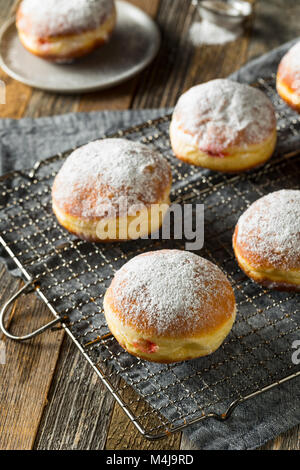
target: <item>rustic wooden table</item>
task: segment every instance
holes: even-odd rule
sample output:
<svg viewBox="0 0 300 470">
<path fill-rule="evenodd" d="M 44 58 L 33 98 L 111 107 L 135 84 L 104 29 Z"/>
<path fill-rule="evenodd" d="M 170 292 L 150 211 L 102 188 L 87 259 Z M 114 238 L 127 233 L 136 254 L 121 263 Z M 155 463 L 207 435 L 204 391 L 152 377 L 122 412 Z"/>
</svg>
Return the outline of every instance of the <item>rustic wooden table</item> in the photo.
<svg viewBox="0 0 300 470">
<path fill-rule="evenodd" d="M 190 450 L 190 445 L 180 433 L 173 435 L 162 441 L 150 442 L 143 439 L 121 410 L 63 331 L 49 332 L 25 344 L 19 344 L 0 337 L 6 344 L 7 364 L 0 367 L 0 449 L 146 449 L 150 450 L 177 449 Z M 150 14 L 158 23 L 163 35 L 163 42 L 159 55 L 151 66 L 135 79 L 108 91 L 79 96 L 65 96 L 47 93 L 32 89 L 11 79 L 0 71 L 0 78 L 7 84 L 7 104 L 0 106 L 0 117 L 17 119 L 25 117 L 38 117 L 73 112 L 102 110 L 107 109 L 150 108 L 172 106 L 181 93 L 192 85 L 218 77 L 225 77 L 249 60 L 299 35 L 300 4 L 298 0 L 257 0 L 255 19 L 243 36 L 234 42 L 225 45 L 195 47 L 190 42 L 187 31 L 198 16 L 189 0 L 130 0 Z M 14 332 L 30 331 L 40 325 L 41 319 L 46 320 L 50 315 L 43 303 L 33 294 L 15 302 L 11 314 L 11 321 Z M 300 449 L 299 426 L 264 446 L 264 449 Z M 20 286 L 20 281 L 10 276 L 4 266 L 0 264 L 0 300 L 2 305 Z M 0 0 L 0 24 L 14 12 L 16 4 L 15 0 Z"/>
</svg>

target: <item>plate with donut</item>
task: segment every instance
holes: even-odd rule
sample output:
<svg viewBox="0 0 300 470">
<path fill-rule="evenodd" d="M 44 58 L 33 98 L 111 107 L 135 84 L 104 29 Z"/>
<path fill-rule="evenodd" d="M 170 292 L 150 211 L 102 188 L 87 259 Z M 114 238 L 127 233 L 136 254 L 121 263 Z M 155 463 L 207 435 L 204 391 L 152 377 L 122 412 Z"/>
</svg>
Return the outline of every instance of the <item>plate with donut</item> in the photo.
<svg viewBox="0 0 300 470">
<path fill-rule="evenodd" d="M 18 8 L 16 16 L 4 24 L 0 31 L 0 66 L 9 76 L 27 85 L 43 90 L 68 94 L 90 92 L 115 86 L 133 77 L 150 64 L 159 50 L 161 38 L 159 29 L 154 21 L 140 9 L 124 1 L 104 0 L 93 1 L 89 0 L 79 0 L 76 4 L 71 0 L 41 2 L 37 0 L 23 0 Z"/>
</svg>

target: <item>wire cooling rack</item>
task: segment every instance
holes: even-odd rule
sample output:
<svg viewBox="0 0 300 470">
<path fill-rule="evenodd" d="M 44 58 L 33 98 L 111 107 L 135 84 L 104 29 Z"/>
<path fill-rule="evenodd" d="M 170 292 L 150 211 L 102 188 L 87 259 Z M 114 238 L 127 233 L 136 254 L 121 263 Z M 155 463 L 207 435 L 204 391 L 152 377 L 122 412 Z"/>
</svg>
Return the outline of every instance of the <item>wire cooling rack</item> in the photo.
<svg viewBox="0 0 300 470">
<path fill-rule="evenodd" d="M 300 325 L 296 294 L 266 290 L 249 280 L 239 269 L 233 255 L 231 240 L 234 227 L 241 213 L 256 199 L 279 188 L 299 188 L 300 162 L 293 142 L 300 135 L 300 120 L 297 114 L 284 105 L 276 96 L 273 77 L 268 80 L 259 80 L 256 85 L 269 95 L 277 110 L 279 139 L 277 150 L 270 163 L 257 170 L 234 176 L 228 176 L 189 166 L 175 159 L 172 154 L 168 135 L 170 115 L 113 135 L 140 141 L 156 148 L 167 158 L 172 167 L 174 180 L 171 201 L 179 203 L 205 204 L 205 244 L 199 254 L 219 265 L 228 276 L 235 290 L 238 310 L 237 320 L 230 335 L 217 352 L 210 356 L 178 364 L 164 365 L 148 363 L 128 355 L 110 334 L 105 322 L 102 303 L 104 294 L 115 272 L 130 258 L 142 252 L 164 248 L 184 248 L 185 240 L 144 240 L 112 244 L 91 244 L 77 239 L 58 225 L 51 209 L 51 187 L 54 178 L 70 151 L 38 163 L 32 170 L 14 172 L 1 178 L 0 203 L 0 241 L 20 270 L 26 284 L 2 309 L 3 316 L 16 297 L 34 288 L 56 318 L 50 324 L 34 333 L 18 338 L 7 332 L 8 336 L 15 339 L 27 339 L 60 322 L 106 386 L 141 433 L 149 439 L 160 438 L 209 417 L 226 420 L 238 404 L 300 375 L 299 367 L 292 363 L 292 344 L 299 336 Z"/>
</svg>

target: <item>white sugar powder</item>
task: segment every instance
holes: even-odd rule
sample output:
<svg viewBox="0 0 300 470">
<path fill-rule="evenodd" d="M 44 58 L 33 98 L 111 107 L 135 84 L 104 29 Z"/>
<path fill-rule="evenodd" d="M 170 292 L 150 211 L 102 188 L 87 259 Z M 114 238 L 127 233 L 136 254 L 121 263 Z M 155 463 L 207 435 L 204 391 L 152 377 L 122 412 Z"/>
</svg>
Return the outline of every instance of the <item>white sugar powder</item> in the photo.
<svg viewBox="0 0 300 470">
<path fill-rule="evenodd" d="M 191 27 L 189 32 L 189 36 L 192 43 L 196 46 L 204 44 L 211 45 L 223 44 L 234 41 L 242 34 L 243 30 L 241 27 L 236 27 L 232 29 L 226 29 L 205 20 L 200 21 L 202 22 L 195 22 Z"/>
<path fill-rule="evenodd" d="M 134 258 L 127 263 L 116 273 L 115 278 L 111 286 L 116 308 L 120 311 L 127 312 L 124 316 L 124 321 L 134 324 L 141 328 L 146 325 L 155 329 L 158 334 L 179 334 L 201 327 L 205 328 L 209 324 L 217 323 L 224 313 L 224 306 L 228 301 L 228 316 L 231 312 L 230 308 L 233 298 L 229 295 L 230 287 L 226 278 L 217 266 L 193 253 L 177 250 L 162 250 L 157 252 L 149 252 Z M 220 312 L 214 307 L 217 300 L 223 306 Z"/>
<path fill-rule="evenodd" d="M 24 0 L 21 4 L 18 16 L 18 27 L 26 30 L 26 26 L 30 25 L 32 34 L 39 36 L 62 34 L 74 31 L 84 31 L 88 29 L 92 29 L 98 27 L 100 23 L 112 10 L 114 5 L 113 0 Z"/>
<path fill-rule="evenodd" d="M 290 269 L 299 267 L 300 249 L 300 190 L 282 190 L 267 195 L 253 203 L 239 220 L 237 242 L 245 247 L 249 247 L 250 251 L 258 254 L 259 257 L 265 259 L 268 264 L 277 268 Z"/>
<path fill-rule="evenodd" d="M 268 138 L 276 125 L 275 113 L 271 102 L 267 96 L 259 90 L 244 84 L 240 84 L 229 80 L 221 79 L 216 79 L 192 88 L 181 96 L 175 108 L 174 117 L 186 132 L 194 136 L 195 142 L 201 150 L 206 151 L 221 152 L 230 146 L 254 144 Z"/>
<path fill-rule="evenodd" d="M 54 184 L 55 203 L 62 208 L 71 205 L 74 215 L 79 214 L 84 217 L 103 217 L 103 213 L 110 212 L 110 208 L 122 213 L 122 208 L 126 209 L 125 201 L 129 209 L 133 206 L 137 207 L 144 204 L 148 205 L 156 203 L 171 182 L 171 171 L 168 163 L 159 153 L 144 145 L 124 139 L 105 139 L 90 143 L 76 150 L 69 156 L 56 177 Z"/>
</svg>

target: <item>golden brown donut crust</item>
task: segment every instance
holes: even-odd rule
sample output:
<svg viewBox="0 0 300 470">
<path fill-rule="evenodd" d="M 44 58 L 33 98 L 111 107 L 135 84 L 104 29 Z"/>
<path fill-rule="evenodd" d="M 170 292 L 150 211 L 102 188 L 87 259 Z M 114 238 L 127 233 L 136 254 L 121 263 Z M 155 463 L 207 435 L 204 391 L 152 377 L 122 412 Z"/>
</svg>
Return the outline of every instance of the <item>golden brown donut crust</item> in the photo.
<svg viewBox="0 0 300 470">
<path fill-rule="evenodd" d="M 233 237 L 233 248 L 239 265 L 246 275 L 263 286 L 279 290 L 300 291 L 300 223 L 298 219 L 300 212 L 300 190 L 281 190 L 264 197 L 253 203 L 241 217 L 236 226 Z"/>
<path fill-rule="evenodd" d="M 113 1 L 107 0 L 107 8 L 104 7 L 102 14 L 100 9 L 98 19 L 95 15 L 91 18 L 88 18 L 77 25 L 68 20 L 64 21 L 60 17 L 60 11 L 57 11 L 57 27 L 53 22 L 36 24 L 37 19 L 31 14 L 24 10 L 24 2 L 21 3 L 17 11 L 16 19 L 16 23 L 20 39 L 25 48 L 35 55 L 50 61 L 67 62 L 87 54 L 103 44 L 107 42 L 112 33 L 116 23 L 116 9 Z M 71 8 L 76 8 L 74 3 Z"/>
<path fill-rule="evenodd" d="M 277 80 L 276 84 L 278 93 L 283 100 L 292 108 L 300 113 L 300 42 L 295 45 L 285 54 L 280 63 L 278 68 L 277 75 Z"/>
<path fill-rule="evenodd" d="M 233 290 L 228 280 L 221 270 L 207 260 L 205 260 L 210 267 L 215 276 L 214 283 L 215 289 L 219 291 L 219 295 L 215 295 L 210 298 L 210 302 L 206 304 L 206 316 L 198 315 L 196 308 L 193 314 L 193 321 L 187 320 L 187 312 L 182 312 L 182 315 L 177 317 L 176 320 L 169 324 L 168 330 L 163 333 L 163 336 L 168 338 L 177 337 L 175 338 L 188 336 L 192 338 L 205 333 L 213 334 L 226 323 L 231 316 L 235 306 L 235 298 Z M 117 275 L 113 280 L 106 294 L 106 301 L 112 308 L 115 314 L 121 322 L 125 322 L 140 333 L 145 333 L 156 336 L 160 336 L 160 333 L 156 326 L 150 324 L 145 310 L 140 312 L 138 318 L 132 319 L 128 314 L 128 310 L 117 307 L 116 302 L 117 293 L 121 288 L 126 299 L 126 280 L 120 286 Z M 176 252 L 179 250 L 160 250 L 156 252 L 147 252 L 135 258 L 144 258 L 156 256 L 159 257 L 169 253 Z M 195 286 L 200 275 L 200 271 L 195 277 Z M 133 298 L 131 308 L 138 303 Z M 201 295 L 201 288 L 199 287 L 198 294 Z M 140 295 L 147 295 L 146 293 Z"/>
<path fill-rule="evenodd" d="M 108 326 L 120 345 L 132 355 L 152 362 L 165 363 L 179 362 L 210 354 L 219 348 L 230 331 L 234 322 L 236 313 L 235 298 L 232 288 L 226 277 L 215 265 L 192 253 L 176 250 L 162 250 L 155 252 L 148 252 L 134 258 L 123 266 L 116 274 L 104 297 L 104 311 Z"/>
<path fill-rule="evenodd" d="M 53 8 L 53 15 L 56 15 L 57 19 L 56 25 L 55 23 L 47 18 L 43 18 L 44 21 L 37 24 L 35 24 L 36 18 L 34 17 L 35 13 L 35 6 L 33 1 L 31 6 L 33 7 L 25 9 L 25 1 L 22 1 L 19 6 L 16 15 L 16 20 L 17 26 L 26 34 L 36 36 L 38 30 L 38 37 L 44 39 L 73 36 L 82 33 L 95 30 L 98 27 L 105 23 L 108 17 L 115 13 L 115 3 L 111 0 L 103 1 L 103 9 L 99 8 L 99 11 L 95 10 L 93 15 L 86 15 L 86 19 L 82 18 L 77 25 L 69 19 L 72 14 L 71 8 L 76 9 L 74 0 L 65 0 L 65 4 L 70 3 L 69 10 L 64 8 L 60 12 L 60 5 L 56 5 L 57 9 Z M 88 3 L 87 1 L 83 0 L 82 1 L 77 8 L 84 8 L 84 3 Z M 60 15 L 66 15 L 64 17 Z"/>
<path fill-rule="evenodd" d="M 67 159 L 54 180 L 52 191 L 52 200 L 53 210 L 60 224 L 70 232 L 85 240 L 104 242 L 128 240 L 136 236 L 131 231 L 134 227 L 134 223 L 139 220 L 142 232 L 140 236 L 154 232 L 159 229 L 170 204 L 169 198 L 172 182 L 172 177 L 170 165 L 159 153 L 144 145 L 124 139 L 103 139 L 86 145 L 74 151 Z"/>
<path fill-rule="evenodd" d="M 190 149 L 186 146 L 182 145 L 182 150 L 186 150 L 186 153 L 179 154 L 178 147 L 173 145 L 173 150 L 177 158 L 185 163 L 217 171 L 223 172 L 227 174 L 236 174 L 253 169 L 265 164 L 272 156 L 276 147 L 277 137 L 277 132 L 275 128 L 272 135 L 264 142 L 247 148 L 242 150 L 238 148 L 232 149 L 226 155 L 220 156 L 202 152 L 194 148 Z M 247 152 L 247 157 L 245 158 L 245 151 Z"/>
<path fill-rule="evenodd" d="M 218 79 L 193 87 L 180 97 L 174 111 L 170 128 L 170 136 L 172 148 L 177 158 L 187 163 L 217 171 L 232 173 L 248 170 L 264 163 L 272 156 L 276 144 L 277 136 L 275 111 L 271 102 L 261 91 L 250 86 L 222 79 Z"/>
<path fill-rule="evenodd" d="M 45 45 L 49 44 L 49 49 L 51 49 L 52 41 L 42 40 L 40 41 L 44 48 L 34 47 L 30 47 L 25 41 L 21 39 L 23 46 L 30 52 L 37 57 L 47 60 L 50 62 L 57 62 L 66 63 L 71 62 L 75 59 L 82 57 L 90 53 L 99 47 L 107 42 L 107 37 L 106 39 L 100 38 L 96 38 L 87 44 L 67 52 L 57 54 L 45 52 Z M 110 36 L 114 28 L 111 28 L 108 33 Z M 64 41 L 67 37 L 57 39 L 60 41 Z"/>
<path fill-rule="evenodd" d="M 287 272 L 286 277 L 286 281 L 280 280 L 270 279 L 271 274 L 263 270 L 268 270 L 268 265 L 261 265 L 260 269 L 256 270 L 251 266 L 251 262 L 247 258 L 243 259 L 242 254 L 241 254 L 243 250 L 241 250 L 236 241 L 238 232 L 238 225 L 236 227 L 233 238 L 233 246 L 237 262 L 242 271 L 250 278 L 257 283 L 269 289 L 281 291 L 294 292 L 300 292 L 300 283 L 299 285 L 289 282 L 289 277 Z M 258 258 L 253 252 L 251 257 L 250 254 L 250 258 L 258 260 L 259 256 Z"/>
<path fill-rule="evenodd" d="M 59 223 L 72 234 L 81 239 L 91 242 L 95 242 L 108 243 L 125 241 L 135 239 L 156 232 L 161 227 L 163 220 L 168 208 L 171 204 L 169 196 L 171 189 L 171 182 L 169 186 L 166 190 L 162 200 L 150 206 L 146 207 L 135 216 L 124 215 L 107 220 L 107 224 L 111 224 L 117 230 L 105 233 L 99 231 L 99 222 L 105 222 L 106 219 L 101 217 L 90 219 L 86 217 L 74 216 L 58 207 L 53 199 L 52 205 L 53 211 Z M 130 232 L 130 227 L 131 223 L 137 226 L 137 217 L 139 222 L 143 220 L 142 232 L 136 236 Z M 102 233 L 102 237 L 98 234 Z"/>
<path fill-rule="evenodd" d="M 140 204 L 144 207 L 149 207 L 164 200 L 165 192 L 169 189 L 172 182 L 171 168 L 167 161 L 158 153 L 147 146 L 136 142 L 116 138 L 96 141 L 78 148 L 69 156 L 54 180 L 52 192 L 53 201 L 68 215 L 88 220 L 100 220 L 105 217 L 110 208 L 115 210 L 116 215 L 120 216 L 122 198 L 130 198 L 130 204 Z M 102 205 L 105 201 L 105 212 L 102 214 Z M 115 176 L 114 172 L 119 168 L 119 174 Z M 126 179 L 131 176 L 132 180 Z M 122 173 L 126 171 L 126 175 Z"/>
</svg>

